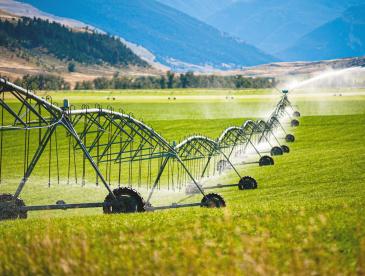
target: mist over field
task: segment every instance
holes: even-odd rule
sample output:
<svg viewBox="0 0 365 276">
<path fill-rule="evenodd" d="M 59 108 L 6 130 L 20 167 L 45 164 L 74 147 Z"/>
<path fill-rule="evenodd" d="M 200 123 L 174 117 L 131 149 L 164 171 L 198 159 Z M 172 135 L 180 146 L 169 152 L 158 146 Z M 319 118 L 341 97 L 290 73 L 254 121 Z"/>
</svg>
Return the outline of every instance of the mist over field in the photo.
<svg viewBox="0 0 365 276">
<path fill-rule="evenodd" d="M 365 170 L 365 46 L 364 4 L 358 0 L 333 1 L 233 0 L 216 1 L 196 0 L 77 0 L 68 2 L 39 0 L 0 0 L 0 275 L 353 275 L 365 275 Z"/>
</svg>

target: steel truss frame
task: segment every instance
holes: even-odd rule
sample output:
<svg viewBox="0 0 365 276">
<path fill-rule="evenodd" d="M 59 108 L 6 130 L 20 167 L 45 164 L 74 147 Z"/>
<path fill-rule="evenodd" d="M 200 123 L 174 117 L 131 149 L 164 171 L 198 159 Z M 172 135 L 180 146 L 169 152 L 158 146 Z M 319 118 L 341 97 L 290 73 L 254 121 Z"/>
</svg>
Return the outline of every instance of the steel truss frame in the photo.
<svg viewBox="0 0 365 276">
<path fill-rule="evenodd" d="M 132 162 L 157 158 L 164 158 L 145 205 L 150 206 L 150 200 L 168 161 L 172 158 L 177 160 L 204 197 L 205 194 L 189 171 L 184 163 L 171 145 L 160 135 L 147 125 L 129 115 L 100 108 L 76 110 L 60 108 L 54 104 L 36 95 L 32 92 L 0 78 L 0 94 L 10 93 L 19 101 L 20 105 L 17 111 L 1 99 L 0 104 L 13 119 L 0 127 L 0 131 L 26 130 L 26 131 L 38 129 L 40 133 L 40 144 L 27 167 L 24 175 L 20 182 L 14 195 L 15 198 L 19 197 L 30 176 L 57 128 L 63 127 L 76 142 L 76 147 L 80 149 L 91 165 L 104 186 L 110 195 L 115 198 L 113 191 L 100 170 L 98 164 L 103 162 L 108 158 L 115 162 Z M 84 204 L 70 204 L 35 206 L 26 206 L 20 208 L 24 211 L 58 209 L 99 207 L 105 203 L 86 203 Z M 138 147 L 127 151 L 128 146 L 138 141 Z M 87 142 L 85 138 L 94 133 L 93 139 Z M 128 138 L 122 141 L 117 140 L 123 135 Z M 22 119 L 26 117 L 33 119 L 26 121 Z M 173 208 L 184 207 L 183 205 L 178 206 L 174 205 Z M 114 150 L 118 144 L 119 151 Z M 105 142 L 100 144 L 103 137 Z M 149 206 L 149 210 L 154 209 Z"/>
<path fill-rule="evenodd" d="M 48 97 L 44 99 L 38 96 L 33 92 L 0 78 L 0 105 L 8 114 L 9 119 L 0 125 L 0 132 L 22 130 L 38 130 L 39 138 L 39 145 L 26 168 L 24 175 L 15 192 L 14 197 L 18 198 L 52 137 L 58 128 L 63 128 L 76 143 L 74 148 L 81 151 L 85 158 L 91 165 L 97 176 L 111 196 L 116 199 L 111 187 L 99 167 L 103 162 L 128 163 L 156 159 L 162 160 L 157 176 L 153 184 L 147 199 L 146 206 L 150 210 L 196 206 L 201 206 L 201 203 L 184 204 L 158 207 L 150 207 L 150 201 L 169 160 L 174 159 L 179 163 L 199 192 L 205 197 L 204 191 L 187 167 L 186 162 L 193 160 L 206 158 L 207 160 L 200 177 L 204 177 L 206 170 L 214 156 L 222 156 L 241 180 L 241 175 L 230 160 L 235 148 L 242 146 L 244 153 L 248 145 L 252 145 L 259 156 L 262 157 L 255 145 L 254 137 L 259 144 L 264 139 L 269 140 L 268 135 L 273 135 L 273 129 L 279 126 L 285 131 L 280 122 L 280 118 L 285 115 L 287 107 L 292 107 L 286 95 L 281 98 L 268 122 L 261 121 L 257 122 L 247 121 L 240 127 L 231 127 L 225 130 L 219 138 L 215 141 L 206 137 L 197 135 L 189 138 L 175 146 L 170 145 L 163 137 L 150 127 L 129 115 L 100 107 L 91 109 L 87 107 L 77 110 L 70 108 L 61 108 L 52 103 L 52 99 Z M 107 203 L 91 203 L 33 206 L 22 206 L 21 211 L 98 207 L 103 206 Z M 15 98 L 20 105 L 16 108 L 7 103 L 4 96 L 8 94 Z"/>
<path fill-rule="evenodd" d="M 242 177 L 230 159 L 237 148 L 242 147 L 242 148 L 238 153 L 243 156 L 246 153 L 248 145 L 252 147 L 261 159 L 263 156 L 256 146 L 265 141 L 272 147 L 274 147 L 269 138 L 273 138 L 278 147 L 282 146 L 278 138 L 274 132 L 277 128 L 281 128 L 286 133 L 284 128 L 279 119 L 286 115 L 287 115 L 286 109 L 288 106 L 292 108 L 290 103 L 285 94 L 276 106 L 274 111 L 267 122 L 260 120 L 256 122 L 249 120 L 244 123 L 241 127 L 230 127 L 223 131 L 219 138 L 215 141 L 204 136 L 195 135 L 186 139 L 175 147 L 175 150 L 184 161 L 202 159 L 207 159 L 206 163 L 203 167 L 200 178 L 203 178 L 211 161 L 214 156 L 223 155 L 223 161 L 227 163 L 229 167 L 233 169 L 240 179 L 242 179 Z M 204 187 L 204 189 L 229 187 L 235 186 L 239 186 L 239 184 L 227 184 L 225 185 L 221 185 L 208 187 Z M 258 163 L 258 160 L 254 162 L 242 162 L 243 165 Z M 226 155 L 225 151 L 228 151 Z"/>
</svg>

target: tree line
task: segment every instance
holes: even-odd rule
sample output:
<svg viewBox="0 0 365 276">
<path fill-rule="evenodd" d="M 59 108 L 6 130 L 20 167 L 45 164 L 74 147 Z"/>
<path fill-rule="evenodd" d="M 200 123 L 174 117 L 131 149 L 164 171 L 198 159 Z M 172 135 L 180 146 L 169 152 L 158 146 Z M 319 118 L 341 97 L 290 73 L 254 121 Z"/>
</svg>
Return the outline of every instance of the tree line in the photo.
<svg viewBox="0 0 365 276">
<path fill-rule="evenodd" d="M 0 46 L 12 49 L 23 49 L 41 51 L 51 54 L 61 60 L 71 61 L 72 60 L 80 63 L 89 64 L 101 64 L 105 63 L 113 65 L 119 65 L 124 66 L 133 65 L 143 67 L 149 67 L 149 65 L 134 53 L 117 38 L 107 35 L 88 30 L 86 31 L 74 31 L 58 23 L 40 19 L 24 17 L 16 21 L 0 20 Z"/>
<path fill-rule="evenodd" d="M 270 88 L 275 87 L 276 83 L 275 78 L 262 78 L 244 77 L 240 75 L 230 76 L 206 75 L 196 75 L 192 72 L 178 74 L 168 71 L 166 75 L 158 76 L 138 76 L 140 77 L 115 76 L 110 79 L 103 77 L 97 78 L 91 81 L 76 82 L 75 90 L 106 89 L 161 89 L 184 88 L 228 88 L 232 89 L 255 88 Z"/>
<path fill-rule="evenodd" d="M 142 76 L 134 77 L 120 76 L 116 75 L 112 78 L 99 77 L 91 81 L 85 81 L 77 82 L 74 88 L 76 90 L 91 90 L 114 89 L 161 89 L 184 88 L 224 88 L 233 89 L 256 88 L 272 88 L 276 86 L 276 82 L 274 78 L 260 78 L 244 77 L 240 75 L 232 76 L 202 75 L 196 75 L 191 72 L 178 74 L 171 72 L 167 72 L 167 74 L 160 76 Z M 15 80 L 15 84 L 34 90 L 71 90 L 71 84 L 67 82 L 61 77 L 50 75 L 35 75 L 33 76 L 27 75 Z"/>
<path fill-rule="evenodd" d="M 50 75 L 26 75 L 21 78 L 18 78 L 13 82 L 17 85 L 26 88 L 30 90 L 69 90 L 72 88 L 71 87 L 70 83 L 66 82 L 62 77 Z"/>
</svg>

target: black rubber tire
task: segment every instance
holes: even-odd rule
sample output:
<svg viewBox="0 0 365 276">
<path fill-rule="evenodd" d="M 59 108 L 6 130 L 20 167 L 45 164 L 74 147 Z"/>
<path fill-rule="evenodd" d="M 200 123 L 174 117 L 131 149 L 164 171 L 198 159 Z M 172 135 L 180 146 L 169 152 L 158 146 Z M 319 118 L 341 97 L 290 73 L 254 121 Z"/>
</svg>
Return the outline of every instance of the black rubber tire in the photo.
<svg viewBox="0 0 365 276">
<path fill-rule="evenodd" d="M 127 187 L 119 188 L 113 190 L 113 194 L 114 194 L 116 198 L 115 200 L 111 194 L 107 195 L 104 202 L 103 211 L 105 214 L 126 213 L 136 213 L 145 211 L 145 202 L 141 195 L 135 190 Z"/>
<path fill-rule="evenodd" d="M 203 198 L 201 202 L 201 207 L 212 208 L 222 208 L 226 207 L 226 205 L 225 201 L 221 195 L 214 193 L 209 193 L 211 194 L 206 194 Z"/>
<path fill-rule="evenodd" d="M 271 156 L 274 156 L 283 155 L 284 152 L 282 148 L 280 147 L 275 146 L 275 147 L 272 148 L 270 154 L 271 152 Z"/>
<path fill-rule="evenodd" d="M 291 134 L 287 134 L 285 138 L 286 142 L 291 143 L 295 141 L 295 136 Z"/>
<path fill-rule="evenodd" d="M 290 148 L 288 146 L 284 145 L 281 146 L 281 147 L 284 153 L 289 153 L 290 152 Z"/>
<path fill-rule="evenodd" d="M 21 211 L 20 212 L 19 207 L 25 206 L 25 204 L 23 200 L 19 198 L 14 198 L 14 196 L 10 194 L 0 194 L 0 220 L 16 219 L 20 218 L 21 219 L 26 219 L 27 217 L 27 212 L 25 211 Z"/>
<path fill-rule="evenodd" d="M 299 118 L 300 116 L 301 118 L 301 113 L 298 111 L 294 111 L 293 113 L 293 117 Z"/>
<path fill-rule="evenodd" d="M 274 161 L 272 157 L 268 156 L 262 156 L 259 161 L 259 165 L 260 167 L 265 166 L 269 166 L 274 165 Z"/>
<path fill-rule="evenodd" d="M 256 180 L 253 178 L 249 176 L 244 176 L 246 177 L 242 177 L 239 182 L 238 185 L 239 190 L 250 190 L 257 189 L 258 185 Z"/>
<path fill-rule="evenodd" d="M 291 127 L 298 127 L 300 124 L 298 120 L 294 119 L 291 121 Z"/>
</svg>

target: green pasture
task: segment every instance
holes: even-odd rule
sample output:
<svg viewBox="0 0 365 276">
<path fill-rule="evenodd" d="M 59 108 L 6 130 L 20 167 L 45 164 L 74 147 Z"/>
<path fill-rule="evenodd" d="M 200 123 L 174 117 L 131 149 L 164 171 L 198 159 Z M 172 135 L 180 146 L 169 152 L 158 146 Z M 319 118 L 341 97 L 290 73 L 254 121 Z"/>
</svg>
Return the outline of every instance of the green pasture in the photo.
<svg viewBox="0 0 365 276">
<path fill-rule="evenodd" d="M 237 167 L 242 175 L 250 175 L 258 180 L 259 188 L 253 191 L 240 191 L 236 188 L 226 188 L 214 191 L 223 195 L 227 203 L 227 208 L 218 210 L 192 208 L 141 214 L 104 216 L 100 209 L 30 213 L 28 220 L 0 222 L 0 275 L 58 274 L 125 275 L 274 275 L 278 274 L 319 275 L 363 275 L 365 271 L 365 100 L 364 90 L 322 90 L 317 93 L 301 91 L 289 97 L 302 113 L 299 128 L 289 130 L 297 137 L 296 142 L 289 145 L 291 150 L 289 154 L 275 158 L 275 166 L 262 168 L 255 165 Z M 54 102 L 61 104 L 64 97 L 68 98 L 78 109 L 83 103 L 93 107 L 98 104 L 133 113 L 136 118 L 141 118 L 169 141 L 179 141 L 191 134 L 201 134 L 216 139 L 226 127 L 242 124 L 246 119 L 264 118 L 269 115 L 280 96 L 277 91 L 261 90 L 232 91 L 228 90 L 175 90 L 166 92 L 150 91 L 50 92 Z M 47 157 L 43 158 L 22 195 L 27 204 L 53 203 L 58 199 L 69 201 L 80 201 L 102 200 L 106 194 L 105 188 L 95 186 L 91 179 L 83 188 L 80 183 L 65 184 L 63 178 L 58 186 L 56 179 L 52 179 L 52 186 L 48 188 L 48 176 Z M 0 185 L 0 192 L 14 192 L 21 177 L 23 166 L 21 147 L 24 135 L 14 133 L 7 137 L 8 145 L 4 157 L 7 174 Z M 159 192 L 161 201 L 180 200 L 182 193 Z M 231 172 L 215 180 L 224 183 L 236 183 L 238 178 Z M 67 159 L 60 159 L 60 166 L 65 170 Z"/>
</svg>

